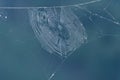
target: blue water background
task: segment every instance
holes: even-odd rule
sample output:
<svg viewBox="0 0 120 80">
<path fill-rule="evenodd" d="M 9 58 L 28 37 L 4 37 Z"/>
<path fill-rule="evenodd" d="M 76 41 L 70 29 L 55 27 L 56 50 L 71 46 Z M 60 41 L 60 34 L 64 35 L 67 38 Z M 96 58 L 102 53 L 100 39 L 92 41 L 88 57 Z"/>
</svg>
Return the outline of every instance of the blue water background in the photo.
<svg viewBox="0 0 120 80">
<path fill-rule="evenodd" d="M 8 18 L 7 19 L 1 18 L 0 19 L 0 80 L 47 80 L 50 76 L 50 75 L 57 67 L 61 62 L 62 61 L 59 57 L 49 53 L 43 49 L 41 47 L 39 42 L 35 36 L 29 22 L 28 11 L 25 9 L 20 9 L 22 10 L 16 9 L 10 9 L 8 10 L 4 9 L 0 9 L 0 12 L 2 12 L 5 14 L 2 16 L 7 16 Z M 84 44 L 78 49 L 64 62 L 62 66 L 58 71 L 55 76 L 52 80 L 120 80 L 120 25 L 117 25 L 112 22 L 102 19 L 96 16 L 91 16 L 93 20 L 93 22 L 90 21 L 89 18 L 90 15 L 83 10 L 79 9 L 75 11 L 78 15 L 80 19 L 81 23 L 83 23 L 87 33 L 88 37 L 88 41 Z M 91 0 L 0 0 L 0 6 L 3 7 L 29 7 L 48 6 L 65 5 L 76 4 L 89 1 Z M 109 0 L 104 0 L 100 3 L 96 3 L 88 6 L 84 6 L 95 13 L 99 14 L 108 18 L 111 19 L 111 17 L 106 14 L 101 10 L 111 1 Z M 111 4 L 107 10 L 119 21 L 120 21 L 120 9 L 119 11 L 120 4 L 120 0 L 112 0 Z"/>
</svg>

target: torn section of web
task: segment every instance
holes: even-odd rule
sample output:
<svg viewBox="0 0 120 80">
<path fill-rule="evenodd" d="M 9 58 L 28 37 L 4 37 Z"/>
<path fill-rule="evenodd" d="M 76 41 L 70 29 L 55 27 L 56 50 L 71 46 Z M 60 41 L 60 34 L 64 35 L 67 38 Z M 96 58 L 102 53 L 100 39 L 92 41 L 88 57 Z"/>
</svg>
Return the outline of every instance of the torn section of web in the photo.
<svg viewBox="0 0 120 80">
<path fill-rule="evenodd" d="M 107 14 L 112 18 L 110 19 L 99 14 L 93 12 L 86 8 L 79 5 L 76 5 L 74 6 L 85 11 L 91 15 L 94 16 L 95 16 L 108 21 L 120 26 L 120 22 L 107 10 L 112 2 L 112 0 L 103 8 L 103 11 L 107 12 L 105 13 Z M 89 16 L 90 21 L 94 22 L 93 21 L 92 18 L 90 17 L 92 16 Z"/>
</svg>

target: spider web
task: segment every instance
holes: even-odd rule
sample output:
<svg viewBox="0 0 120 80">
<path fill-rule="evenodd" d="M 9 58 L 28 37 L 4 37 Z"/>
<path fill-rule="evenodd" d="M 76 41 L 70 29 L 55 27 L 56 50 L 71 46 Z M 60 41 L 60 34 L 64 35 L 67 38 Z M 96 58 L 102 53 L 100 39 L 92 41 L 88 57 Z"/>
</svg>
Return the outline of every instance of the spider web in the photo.
<svg viewBox="0 0 120 80">
<path fill-rule="evenodd" d="M 92 0 L 94 1 L 90 1 L 78 4 L 65 6 L 55 6 L 56 8 L 59 7 L 71 7 L 75 12 L 79 19 L 80 19 L 86 30 L 88 35 L 88 38 L 87 43 L 93 42 L 95 40 L 102 37 L 107 35 L 116 36 L 120 36 L 120 14 L 119 16 L 120 12 L 115 8 L 118 8 L 119 6 L 119 2 L 118 4 L 116 0 L 116 4 L 114 0 Z M 63 59 L 61 63 L 56 68 L 53 72 L 52 71 L 47 79 L 50 80 L 54 79 L 54 77 L 61 68 L 68 57 L 65 59 Z M 28 9 L 28 10 L 32 8 L 42 8 L 40 7 L 0 7 L 0 9 Z M 119 14 L 116 14 L 117 13 Z"/>
<path fill-rule="evenodd" d="M 115 16 L 111 9 L 113 8 L 110 8 L 114 6 L 113 2 L 114 4 L 113 0 L 96 0 L 94 1 L 90 1 L 83 3 L 74 5 L 64 6 L 60 6 L 63 7 L 69 7 L 74 8 L 75 11 L 76 9 L 76 15 L 78 15 L 78 16 L 82 22 L 85 28 L 86 29 L 89 27 L 91 28 L 91 26 L 95 26 L 93 27 L 94 29 L 94 30 L 89 32 L 89 30 L 87 30 L 85 31 L 88 31 L 88 38 L 87 43 L 93 42 L 95 40 L 104 36 L 110 35 L 111 36 L 120 36 L 120 31 L 119 33 L 120 29 L 120 24 L 119 17 L 117 20 L 117 16 L 119 16 L 120 17 L 119 15 Z M 57 72 L 64 63 L 67 60 L 65 59 L 61 62 L 60 66 L 57 67 L 55 71 L 51 73 L 50 78 L 49 76 L 48 80 L 52 80 Z M 87 19 L 84 18 L 88 17 L 87 18 Z M 112 31 L 111 29 L 109 28 L 112 28 Z M 110 32 L 109 30 L 110 29 Z"/>
</svg>

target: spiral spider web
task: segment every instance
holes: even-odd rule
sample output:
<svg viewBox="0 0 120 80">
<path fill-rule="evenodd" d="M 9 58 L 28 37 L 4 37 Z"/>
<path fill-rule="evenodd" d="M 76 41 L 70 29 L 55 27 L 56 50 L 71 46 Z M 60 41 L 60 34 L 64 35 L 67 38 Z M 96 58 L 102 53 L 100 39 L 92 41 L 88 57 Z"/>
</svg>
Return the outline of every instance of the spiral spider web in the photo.
<svg viewBox="0 0 120 80">
<path fill-rule="evenodd" d="M 79 15 L 81 13 L 77 13 L 77 11 L 82 11 L 86 14 L 84 15 L 88 17 L 87 18 L 91 23 L 91 24 L 95 25 L 95 27 L 99 28 L 96 30 L 100 31 L 97 33 L 101 35 L 99 36 L 97 35 L 96 37 L 98 38 L 103 36 L 106 35 L 112 35 L 114 34 L 104 32 L 104 30 L 100 27 L 98 26 L 102 23 L 98 23 L 96 22 L 101 21 L 112 24 L 113 25 L 116 27 L 120 27 L 120 24 L 119 19 L 116 18 L 115 15 L 112 14 L 109 8 L 111 8 L 113 1 L 114 0 L 107 1 L 106 0 L 107 4 L 108 5 L 104 4 L 103 3 L 104 3 L 104 0 L 93 0 L 95 1 L 90 1 L 83 3 L 73 5 L 63 6 L 54 6 L 55 9 L 56 8 L 63 8 L 63 9 L 67 7 L 74 9 L 76 12 L 77 18 L 78 16 L 79 18 L 80 19 L 83 26 L 84 28 L 86 25 L 81 19 L 83 18 L 79 17 Z M 0 7 L 0 9 L 26 9 L 28 10 L 28 14 L 31 9 L 33 10 L 36 9 L 44 8 L 48 8 L 48 7 L 4 7 Z M 64 62 L 68 57 L 64 59 L 63 60 L 60 65 L 60 66 L 57 67 L 55 71 L 52 72 L 48 78 L 48 80 L 49 80 L 53 79 L 55 75 L 60 68 Z M 92 5 L 94 8 L 94 4 L 96 8 L 97 4 L 100 4 L 100 9 L 98 6 L 98 10 L 96 9 L 92 10 L 94 9 L 88 8 Z M 88 42 L 89 44 L 89 42 L 94 40 L 95 39 L 90 39 L 89 41 L 89 33 L 87 33 L 88 36 L 87 44 Z M 117 36 L 119 36 L 119 32 L 118 31 Z M 94 21 L 97 19 L 99 19 L 98 21 Z M 54 8 L 53 7 L 49 7 L 50 8 Z M 103 4 L 103 5 L 101 5 L 101 4 Z M 103 15 L 104 14 L 106 15 Z M 87 32 L 87 29 L 86 31 Z M 115 35 L 116 37 L 116 34 Z"/>
</svg>

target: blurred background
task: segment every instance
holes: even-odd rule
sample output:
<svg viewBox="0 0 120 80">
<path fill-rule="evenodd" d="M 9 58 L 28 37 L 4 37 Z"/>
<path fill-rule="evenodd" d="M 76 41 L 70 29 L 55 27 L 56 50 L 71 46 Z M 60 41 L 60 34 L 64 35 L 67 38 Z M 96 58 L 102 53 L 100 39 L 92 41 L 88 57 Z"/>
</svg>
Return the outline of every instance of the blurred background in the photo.
<svg viewBox="0 0 120 80">
<path fill-rule="evenodd" d="M 81 6 L 81 7 L 85 8 L 91 11 L 96 14 L 100 15 L 107 18 L 108 20 L 104 19 L 99 16 L 94 16 L 89 13 L 84 9 L 75 9 L 74 11 L 84 26 L 86 30 L 86 32 L 88 36 L 88 41 L 79 48 L 69 57 L 67 59 L 63 64 L 56 74 L 51 80 L 120 80 L 120 26 L 119 24 L 115 24 L 116 21 L 120 21 L 120 9 L 119 11 L 120 4 L 120 0 L 108 0 L 101 0 L 101 2 L 95 2 L 97 3 Z M 57 67 L 58 67 L 62 60 L 57 56 L 51 54 L 46 51 L 47 50 L 42 49 L 40 44 L 34 34 L 31 26 L 29 20 L 28 14 L 28 10 L 26 9 L 0 9 L 0 80 L 47 80 Z M 87 2 L 92 0 L 0 0 L 0 7 L 30 7 L 47 6 L 66 5 L 77 4 Z M 108 12 L 104 11 L 103 9 L 108 6 L 107 10 Z M 110 14 L 107 13 L 109 12 Z M 115 19 L 112 18 L 114 17 Z"/>
<path fill-rule="evenodd" d="M 25 6 L 23 7 L 27 6 L 25 7 L 38 6 L 50 6 L 63 5 L 77 4 L 90 1 L 92 0 L 33 0 L 35 1 L 31 0 L 8 0 L 10 1 L 6 0 L 0 0 L 0 6 L 6 6 L 4 7 L 8 6 L 7 7 L 13 6 L 16 7 L 20 6 L 18 7 L 22 7 Z"/>
</svg>

